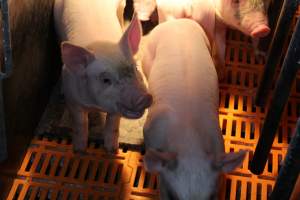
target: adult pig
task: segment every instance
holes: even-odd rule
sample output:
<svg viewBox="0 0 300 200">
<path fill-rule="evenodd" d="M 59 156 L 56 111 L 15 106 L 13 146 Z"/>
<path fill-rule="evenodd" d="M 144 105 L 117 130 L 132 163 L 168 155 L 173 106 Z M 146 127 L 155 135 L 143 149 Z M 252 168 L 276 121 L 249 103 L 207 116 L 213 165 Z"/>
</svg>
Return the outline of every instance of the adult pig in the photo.
<svg viewBox="0 0 300 200">
<path fill-rule="evenodd" d="M 75 132 L 72 137 L 75 152 L 86 150 L 88 139 L 88 112 L 94 110 L 107 112 L 104 130 L 104 146 L 109 151 L 116 151 L 118 147 L 118 140 L 120 116 L 134 119 L 142 116 L 146 108 L 150 106 L 152 99 L 151 95 L 147 93 L 140 74 L 137 70 L 133 55 L 137 52 L 141 36 L 141 25 L 137 18 L 133 17 L 131 23 L 125 32 L 122 34 L 122 28 L 119 20 L 117 11 L 121 11 L 124 6 L 124 2 L 119 0 L 56 0 L 54 10 L 56 26 L 58 34 L 63 42 L 61 46 L 62 59 L 64 64 L 62 74 L 63 89 L 67 106 L 73 118 Z"/>
<path fill-rule="evenodd" d="M 226 32 L 226 26 L 237 29 L 250 36 L 255 39 L 266 36 L 270 32 L 270 28 L 268 26 L 268 20 L 265 12 L 267 5 L 263 0 L 148 0 L 143 4 L 137 2 L 135 8 L 141 19 L 142 20 L 147 20 L 156 6 L 160 23 L 167 20 L 177 18 L 189 18 L 198 22 L 202 27 L 206 33 L 211 44 L 212 48 L 211 54 L 213 56 L 216 67 L 221 67 L 225 66 Z M 137 1 L 141 0 L 134 0 Z"/>
<path fill-rule="evenodd" d="M 188 19 L 177 19 L 162 23 L 155 27 L 145 41 L 145 47 L 143 54 L 143 69 L 148 80 L 149 90 L 153 97 L 153 103 L 150 107 L 144 128 L 144 136 L 146 151 L 144 158 L 144 162 L 146 170 L 159 173 L 160 197 L 164 200 L 208 200 L 217 198 L 222 174 L 230 171 L 240 165 L 244 158 L 245 151 L 224 153 L 224 143 L 219 126 L 218 111 L 218 84 L 216 71 L 209 51 L 211 47 L 204 31 L 196 22 Z"/>
</svg>

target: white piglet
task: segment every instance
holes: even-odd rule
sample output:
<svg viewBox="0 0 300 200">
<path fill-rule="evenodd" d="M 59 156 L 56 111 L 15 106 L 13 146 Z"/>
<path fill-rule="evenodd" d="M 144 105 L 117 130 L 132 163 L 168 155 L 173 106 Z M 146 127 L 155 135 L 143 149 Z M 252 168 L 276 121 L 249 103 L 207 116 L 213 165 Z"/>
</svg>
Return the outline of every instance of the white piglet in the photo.
<svg viewBox="0 0 300 200">
<path fill-rule="evenodd" d="M 224 143 L 219 125 L 218 110 L 218 83 L 216 71 L 210 53 L 210 43 L 203 29 L 194 21 L 187 19 L 176 19 L 162 23 L 155 27 L 145 39 L 145 45 L 143 51 L 143 70 L 148 80 L 149 91 L 153 97 L 153 103 L 150 107 L 144 128 L 144 139 L 146 151 L 144 158 L 144 162 L 146 170 L 159 173 L 160 194 L 161 200 L 204 200 L 217 199 L 222 174 L 231 171 L 241 164 L 245 155 L 245 151 L 224 153 Z"/>
<path fill-rule="evenodd" d="M 137 18 L 133 17 L 131 23 L 124 33 L 123 33 L 121 24 L 125 2 L 122 0 L 55 0 L 54 13 L 57 32 L 62 42 L 61 47 L 62 60 L 64 64 L 62 74 L 63 91 L 65 96 L 67 106 L 70 111 L 73 121 L 75 130 L 72 138 L 75 151 L 83 151 L 86 149 L 88 140 L 88 112 L 93 110 L 107 112 L 104 130 L 104 146 L 109 151 L 115 152 L 118 147 L 119 123 L 121 116 L 134 119 L 138 118 L 142 116 L 146 108 L 150 106 L 152 98 L 147 92 L 140 74 L 137 70 L 133 56 L 138 50 L 141 34 L 141 25 Z"/>
<path fill-rule="evenodd" d="M 226 32 L 226 27 L 230 27 L 239 30 L 255 39 L 256 43 L 258 39 L 269 34 L 270 30 L 266 13 L 268 2 L 267 0 L 135 0 L 135 9 L 141 20 L 148 20 L 155 8 L 157 8 L 159 23 L 169 20 L 179 18 L 187 18 L 195 20 L 203 29 L 207 35 L 212 47 L 211 54 L 218 70 L 219 69 L 225 66 Z M 222 75 L 222 69 L 217 71 Z"/>
</svg>

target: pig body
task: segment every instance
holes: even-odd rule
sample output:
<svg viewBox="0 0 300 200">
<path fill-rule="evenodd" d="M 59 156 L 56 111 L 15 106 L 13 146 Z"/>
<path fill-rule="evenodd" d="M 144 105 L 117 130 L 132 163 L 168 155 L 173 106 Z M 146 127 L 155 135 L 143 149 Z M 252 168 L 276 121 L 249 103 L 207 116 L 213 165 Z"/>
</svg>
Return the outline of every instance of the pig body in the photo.
<svg viewBox="0 0 300 200">
<path fill-rule="evenodd" d="M 270 31 L 267 18 L 265 14 L 265 6 L 263 0 L 242 0 L 238 1 L 230 0 L 180 0 L 176 1 L 166 0 L 152 0 L 152 2 L 136 8 L 137 14 L 141 10 L 143 10 L 143 19 L 147 19 L 150 17 L 144 17 L 147 10 L 148 16 L 150 16 L 153 11 L 154 5 L 156 4 L 159 19 L 159 23 L 172 19 L 179 18 L 189 18 L 194 20 L 201 25 L 207 35 L 212 47 L 211 52 L 215 63 L 217 67 L 221 67 L 225 66 L 226 32 L 226 27 L 228 26 L 237 29 L 254 38 L 258 38 L 267 35 Z"/>
<path fill-rule="evenodd" d="M 139 22 L 135 16 L 127 29 L 123 34 L 120 18 L 122 15 L 125 4 L 124 0 L 75 0 L 55 0 L 54 13 L 57 33 L 62 41 L 68 41 L 62 43 L 61 48 L 62 59 L 64 64 L 62 74 L 63 91 L 65 96 L 66 104 L 71 114 L 73 121 L 75 130 L 72 138 L 75 151 L 83 151 L 87 148 L 88 132 L 88 112 L 94 110 L 107 112 L 103 135 L 104 133 L 104 146 L 109 151 L 116 151 L 118 147 L 118 132 L 120 117 L 135 118 L 141 117 L 144 111 L 151 103 L 151 96 L 147 93 L 141 77 L 136 67 L 133 55 L 137 52 L 141 35 L 141 28 Z"/>
<path fill-rule="evenodd" d="M 161 199 L 194 200 L 208 200 L 217 198 L 221 174 L 232 170 L 243 161 L 245 152 L 224 154 L 224 142 L 219 128 L 218 109 L 218 83 L 216 71 L 210 53 L 210 44 L 203 29 L 194 21 L 187 19 L 177 19 L 162 23 L 155 27 L 146 39 L 142 62 L 144 71 L 148 80 L 149 90 L 153 97 L 153 103 L 150 107 L 144 128 L 144 136 L 146 151 L 144 159 L 146 170 L 159 173 Z"/>
<path fill-rule="evenodd" d="M 122 21 L 118 17 L 119 15 L 123 15 L 123 11 L 125 6 L 125 0 L 102 0 L 104 1 L 92 0 L 87 2 L 83 0 L 71 1 L 73 0 L 55 0 L 55 4 L 54 11 L 56 22 L 57 31 L 62 41 L 71 41 L 75 44 L 82 46 L 86 46 L 90 44 L 95 41 L 107 41 L 117 43 L 120 39 L 123 33 L 121 26 L 122 26 Z"/>
</svg>

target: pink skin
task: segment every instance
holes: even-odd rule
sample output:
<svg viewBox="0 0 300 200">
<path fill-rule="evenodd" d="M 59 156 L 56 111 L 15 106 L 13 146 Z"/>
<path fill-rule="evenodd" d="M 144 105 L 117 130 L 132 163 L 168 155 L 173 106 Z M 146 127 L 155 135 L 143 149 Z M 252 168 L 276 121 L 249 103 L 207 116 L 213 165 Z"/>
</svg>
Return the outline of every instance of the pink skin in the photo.
<svg viewBox="0 0 300 200">
<path fill-rule="evenodd" d="M 237 1 L 233 0 L 227 0 L 219 1 L 215 0 L 217 10 L 219 10 L 218 17 L 228 25 L 233 27 L 254 38 L 258 38 L 267 36 L 271 30 L 268 26 L 268 21 L 267 17 L 265 13 L 265 6 L 263 1 L 255 0 L 257 1 L 241 0 Z M 252 4 L 256 3 L 256 5 Z"/>
<path fill-rule="evenodd" d="M 261 38 L 267 36 L 270 32 L 270 28 L 268 26 L 264 25 L 260 25 L 258 26 L 252 31 L 250 35 L 252 36 L 250 37 L 257 38 Z"/>
<path fill-rule="evenodd" d="M 136 119 L 142 117 L 143 114 L 145 110 L 145 108 L 147 108 L 151 105 L 152 101 L 152 96 L 146 92 L 144 86 L 139 83 L 139 82 L 135 80 L 132 80 L 128 83 L 123 85 L 120 90 L 124 90 L 121 94 L 120 101 L 118 104 L 119 110 L 120 113 L 127 118 L 132 119 Z"/>
<path fill-rule="evenodd" d="M 220 19 L 226 24 L 233 27 L 254 38 L 264 37 L 270 32 L 270 28 L 268 26 L 268 21 L 265 12 L 264 7 L 269 5 L 262 0 L 210 0 L 206 1 L 202 0 L 186 0 L 176 1 L 172 2 L 167 0 L 149 0 L 146 2 L 141 3 L 141 0 L 135 0 L 135 8 L 138 14 L 143 14 L 143 18 L 140 20 L 148 20 L 153 11 L 157 7 L 159 18 L 159 22 L 162 22 L 172 18 L 191 18 L 197 21 L 203 26 L 203 22 L 208 19 L 204 17 L 200 18 L 197 16 L 209 16 L 201 13 L 208 13 L 207 10 L 214 10 Z M 212 6 L 212 9 L 208 8 Z M 200 22 L 202 19 L 202 23 Z"/>
<path fill-rule="evenodd" d="M 148 12 L 149 18 L 153 11 L 156 4 L 156 6 L 158 11 L 159 23 L 176 18 L 186 18 L 193 19 L 201 25 L 207 35 L 212 47 L 211 54 L 218 72 L 219 78 L 223 80 L 224 74 L 221 69 L 225 66 L 225 52 L 226 46 L 225 42 L 226 30 L 226 26 L 228 26 L 237 29 L 254 38 L 259 38 L 268 35 L 270 31 L 268 24 L 267 16 L 265 14 L 264 7 L 266 7 L 265 2 L 257 0 L 238 0 L 183 0 L 179 1 L 161 0 L 152 0 L 152 4 L 144 4 L 144 6 L 135 7 L 137 13 L 139 13 L 142 7 L 144 14 Z M 252 2 L 259 4 L 255 6 L 250 4 Z M 240 18 L 236 17 L 240 15 Z"/>
<path fill-rule="evenodd" d="M 249 27 L 250 33 L 247 35 L 249 35 L 253 38 L 261 38 L 267 36 L 270 32 L 270 28 L 268 27 L 268 23 L 266 17 L 261 14 L 263 13 L 255 12 L 253 13 L 251 13 L 245 16 L 244 20 L 245 26 L 245 28 L 247 24 Z M 254 18 L 258 20 L 256 21 L 250 20 Z M 259 20 L 260 19 L 262 20 Z M 250 23 L 247 23 L 248 22 Z"/>
</svg>

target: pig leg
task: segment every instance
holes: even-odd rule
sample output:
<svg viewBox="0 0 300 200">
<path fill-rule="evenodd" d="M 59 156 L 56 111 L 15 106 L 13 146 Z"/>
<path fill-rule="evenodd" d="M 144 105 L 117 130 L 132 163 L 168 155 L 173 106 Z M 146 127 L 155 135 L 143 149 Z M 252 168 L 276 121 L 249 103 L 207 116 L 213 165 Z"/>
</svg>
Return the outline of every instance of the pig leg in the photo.
<svg viewBox="0 0 300 200">
<path fill-rule="evenodd" d="M 118 142 L 119 132 L 120 116 L 116 114 L 113 114 L 107 113 L 106 120 L 103 132 L 104 134 L 104 145 L 105 149 L 109 152 L 116 153 L 118 149 Z"/>
<path fill-rule="evenodd" d="M 86 150 L 88 142 L 88 113 L 81 110 L 80 108 L 76 107 L 72 107 L 71 109 L 69 108 L 72 119 L 75 129 L 73 135 L 72 133 L 73 148 L 74 152 L 82 152 Z"/>
</svg>

